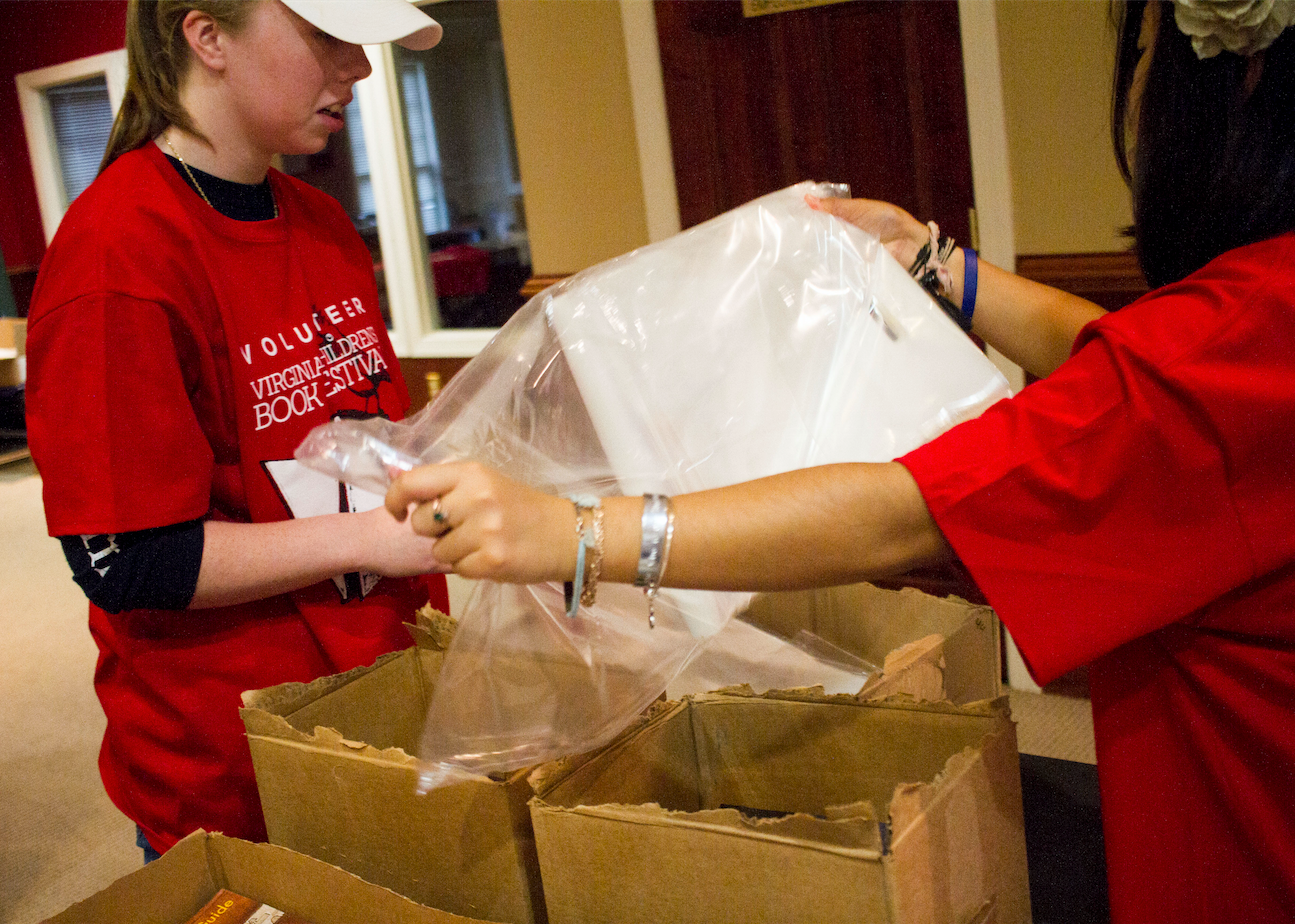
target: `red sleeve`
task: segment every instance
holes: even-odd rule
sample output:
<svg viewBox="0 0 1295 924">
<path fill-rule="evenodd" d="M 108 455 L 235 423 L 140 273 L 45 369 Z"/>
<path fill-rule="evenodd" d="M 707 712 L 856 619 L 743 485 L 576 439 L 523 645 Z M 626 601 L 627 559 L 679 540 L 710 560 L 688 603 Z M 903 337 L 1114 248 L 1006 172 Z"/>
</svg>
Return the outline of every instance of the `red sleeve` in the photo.
<svg viewBox="0 0 1295 924">
<path fill-rule="evenodd" d="M 1161 368 L 1116 336 L 1098 334 L 1055 374 L 899 460 L 911 471 L 940 529 L 1012 633 L 1037 680 L 1044 683 L 1123 644 L 1179 620 L 1252 577 L 1256 570 L 1247 535 L 1230 492 L 1228 455 L 1214 419 L 1201 399 L 1203 361 L 1182 355 Z"/>
<path fill-rule="evenodd" d="M 51 535 L 125 532 L 185 521 L 206 515 L 210 505 L 213 453 L 191 406 L 182 363 L 184 332 L 158 304 L 122 296 L 97 294 L 80 298 L 39 315 L 29 328 L 27 402 L 29 444 L 42 479 L 48 528 Z"/>
</svg>

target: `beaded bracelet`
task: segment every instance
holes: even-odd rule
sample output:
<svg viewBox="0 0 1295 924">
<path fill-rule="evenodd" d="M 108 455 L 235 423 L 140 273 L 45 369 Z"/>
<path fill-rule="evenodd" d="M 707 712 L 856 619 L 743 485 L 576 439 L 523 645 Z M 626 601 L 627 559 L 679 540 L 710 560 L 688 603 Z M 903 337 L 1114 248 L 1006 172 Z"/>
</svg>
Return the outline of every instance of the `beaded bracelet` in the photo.
<svg viewBox="0 0 1295 924">
<path fill-rule="evenodd" d="M 574 618 L 577 614 L 580 606 L 592 606 L 595 601 L 603 554 L 603 528 L 602 511 L 599 498 L 591 495 L 576 495 L 568 498 L 575 505 L 577 546 L 577 559 L 574 580 L 564 582 L 564 599 L 567 617 Z"/>
<path fill-rule="evenodd" d="M 955 240 L 947 235 L 941 235 L 934 221 L 927 223 L 930 238 L 920 249 L 908 272 L 931 296 L 945 313 L 965 332 L 971 332 L 970 317 L 947 296 L 951 286 L 949 272 L 945 264 L 955 248 Z"/>
</svg>

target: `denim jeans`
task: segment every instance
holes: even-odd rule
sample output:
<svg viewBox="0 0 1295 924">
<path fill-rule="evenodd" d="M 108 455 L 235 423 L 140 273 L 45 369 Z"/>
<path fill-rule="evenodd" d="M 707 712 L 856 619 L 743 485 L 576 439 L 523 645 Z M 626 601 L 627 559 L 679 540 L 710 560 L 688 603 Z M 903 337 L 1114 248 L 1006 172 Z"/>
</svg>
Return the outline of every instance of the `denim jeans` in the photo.
<svg viewBox="0 0 1295 924">
<path fill-rule="evenodd" d="M 137 824 L 136 829 L 137 833 L 136 844 L 144 851 L 144 861 L 146 864 L 152 862 L 160 857 L 160 853 L 155 850 L 148 841 L 142 829 Z"/>
</svg>

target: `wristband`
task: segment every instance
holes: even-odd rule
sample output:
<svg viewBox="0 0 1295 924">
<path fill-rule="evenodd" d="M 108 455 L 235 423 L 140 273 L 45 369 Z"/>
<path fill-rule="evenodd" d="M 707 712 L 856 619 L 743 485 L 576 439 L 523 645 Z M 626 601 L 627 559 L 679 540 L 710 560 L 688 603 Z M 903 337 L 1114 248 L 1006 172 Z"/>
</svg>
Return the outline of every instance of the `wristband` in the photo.
<svg viewBox="0 0 1295 924">
<path fill-rule="evenodd" d="M 965 263 L 963 294 L 961 306 L 961 311 L 965 324 L 964 329 L 970 330 L 972 319 L 976 304 L 978 277 L 978 256 L 976 250 L 969 248 L 963 248 Z"/>
<path fill-rule="evenodd" d="M 577 540 L 577 559 L 574 580 L 564 582 L 564 599 L 567 617 L 575 618 L 581 605 L 589 606 L 594 602 L 602 555 L 602 523 L 600 502 L 596 496 L 569 496 L 575 507 L 575 525 Z M 591 525 L 586 525 L 587 514 L 591 514 Z"/>
</svg>

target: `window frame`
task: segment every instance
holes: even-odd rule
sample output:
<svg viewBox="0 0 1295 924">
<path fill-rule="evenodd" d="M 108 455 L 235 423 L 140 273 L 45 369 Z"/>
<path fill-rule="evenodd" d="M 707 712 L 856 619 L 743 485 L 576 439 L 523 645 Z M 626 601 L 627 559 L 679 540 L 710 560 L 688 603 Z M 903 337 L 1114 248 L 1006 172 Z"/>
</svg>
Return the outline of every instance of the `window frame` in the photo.
<svg viewBox="0 0 1295 924">
<path fill-rule="evenodd" d="M 57 149 L 54 127 L 45 91 L 53 87 L 101 76 L 105 79 L 114 117 L 120 107 L 127 78 L 127 56 L 124 48 L 18 74 L 15 79 L 46 243 L 51 241 L 68 206 Z"/>
<path fill-rule="evenodd" d="M 441 327 L 429 267 L 426 240 L 422 230 L 415 175 L 402 116 L 400 80 L 391 44 L 364 47 L 373 69 L 372 75 L 355 85 L 367 150 L 392 327 L 389 333 L 398 356 L 406 358 L 470 358 L 478 354 L 495 334 L 498 328 L 463 329 Z"/>
</svg>

